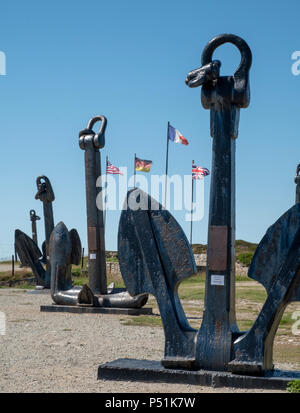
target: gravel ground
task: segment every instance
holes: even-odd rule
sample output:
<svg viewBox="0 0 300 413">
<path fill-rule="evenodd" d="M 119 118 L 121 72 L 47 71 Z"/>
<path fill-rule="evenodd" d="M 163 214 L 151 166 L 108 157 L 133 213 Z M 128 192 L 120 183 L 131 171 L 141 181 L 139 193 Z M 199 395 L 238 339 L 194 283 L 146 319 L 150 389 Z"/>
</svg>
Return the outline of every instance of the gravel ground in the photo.
<svg viewBox="0 0 300 413">
<path fill-rule="evenodd" d="M 120 323 L 120 317 L 125 318 L 126 316 L 91 314 L 46 313 L 40 311 L 40 305 L 46 305 L 52 302 L 49 294 L 28 294 L 25 290 L 9 289 L 0 289 L 0 312 L 4 312 L 6 317 L 6 335 L 0 335 L 1 358 L 0 363 L 0 392 L 126 392 L 149 392 L 153 393 L 166 392 L 214 393 L 227 392 L 262 392 L 262 390 L 253 390 L 222 388 L 218 389 L 193 385 L 106 381 L 97 380 L 97 369 L 99 365 L 112 360 L 123 357 L 159 360 L 163 357 L 164 339 L 163 329 L 158 328 L 125 326 Z"/>
</svg>

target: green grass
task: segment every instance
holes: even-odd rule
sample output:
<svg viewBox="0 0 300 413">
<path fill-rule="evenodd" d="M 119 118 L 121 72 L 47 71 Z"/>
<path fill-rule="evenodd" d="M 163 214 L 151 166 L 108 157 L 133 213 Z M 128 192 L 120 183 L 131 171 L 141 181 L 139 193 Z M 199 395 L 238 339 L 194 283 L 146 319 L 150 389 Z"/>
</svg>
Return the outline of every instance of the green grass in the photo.
<svg viewBox="0 0 300 413">
<path fill-rule="evenodd" d="M 254 253 L 256 249 L 258 244 L 254 243 L 252 243 L 242 240 L 236 240 L 236 253 L 237 255 L 243 253 L 251 252 Z"/>
<path fill-rule="evenodd" d="M 14 285 L 12 288 L 18 289 L 22 289 L 26 290 L 27 289 L 35 289 L 35 285 L 33 284 L 25 283 L 27 282 L 22 282 L 22 283 Z"/>
<path fill-rule="evenodd" d="M 294 393 L 300 393 L 300 380 L 296 380 L 298 379 L 294 380 L 288 383 L 286 390 L 289 392 Z"/>
<path fill-rule="evenodd" d="M 115 257 L 108 257 L 107 259 L 106 257 L 106 262 L 118 262 L 118 259 Z"/>
<path fill-rule="evenodd" d="M 25 269 L 24 270 L 16 272 L 15 273 L 13 277 L 11 271 L 8 271 L 0 272 L 0 282 L 10 281 L 19 280 L 26 278 L 28 278 L 33 277 L 32 272 Z"/>
<path fill-rule="evenodd" d="M 236 240 L 236 255 L 247 253 L 251 253 L 253 255 L 256 249 L 258 244 L 254 243 L 252 243 L 242 240 Z M 194 253 L 195 254 L 199 254 L 206 253 L 207 249 L 207 245 L 203 244 L 192 244 L 192 249 Z"/>
<path fill-rule="evenodd" d="M 236 293 L 236 298 L 241 300 L 245 300 L 252 301 L 258 303 L 264 303 L 267 297 L 267 294 L 263 287 L 256 285 L 252 287 L 245 287 L 238 285 L 237 284 Z"/>
<path fill-rule="evenodd" d="M 236 281 L 245 282 L 252 282 L 250 281 L 254 282 L 254 280 L 245 275 L 236 275 Z"/>
<path fill-rule="evenodd" d="M 79 272 L 75 271 L 75 272 L 72 271 L 73 278 L 73 282 L 74 286 L 80 286 L 84 284 L 90 285 L 89 284 L 89 277 L 81 274 L 80 270 Z M 124 282 L 120 280 L 115 280 L 114 283 L 115 288 L 123 288 L 125 287 Z"/>
<path fill-rule="evenodd" d="M 181 282 L 178 289 L 180 298 L 186 300 L 204 300 L 205 284 L 205 277 L 204 273 L 199 273 Z M 236 277 L 236 281 L 242 281 L 237 285 L 236 297 L 239 299 L 255 301 L 262 303 L 266 300 L 267 295 L 263 287 L 258 285 L 252 280 L 247 277 L 241 276 Z M 242 283 L 248 281 L 253 281 L 253 286 L 248 287 L 243 287 Z"/>
<path fill-rule="evenodd" d="M 206 253 L 207 247 L 207 245 L 203 244 L 192 244 L 192 249 L 194 254 L 201 254 Z"/>
<path fill-rule="evenodd" d="M 152 316 L 143 315 L 139 316 L 129 317 L 125 319 L 120 318 L 120 322 L 124 325 L 131 326 L 141 326 L 158 327 L 162 327 L 161 317 L 159 316 Z"/>
<path fill-rule="evenodd" d="M 254 253 L 250 252 L 247 252 L 239 254 L 236 257 L 237 261 L 241 263 L 243 265 L 249 267 L 251 263 Z"/>
</svg>

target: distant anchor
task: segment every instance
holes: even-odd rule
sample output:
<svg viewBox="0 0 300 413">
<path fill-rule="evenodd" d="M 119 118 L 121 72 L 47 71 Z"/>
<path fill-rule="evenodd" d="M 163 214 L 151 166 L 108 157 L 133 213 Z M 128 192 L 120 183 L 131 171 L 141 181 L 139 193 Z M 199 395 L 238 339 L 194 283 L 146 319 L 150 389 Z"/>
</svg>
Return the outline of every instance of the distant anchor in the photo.
<svg viewBox="0 0 300 413">
<path fill-rule="evenodd" d="M 36 215 L 36 211 L 32 209 L 31 211 L 30 209 L 30 218 L 32 225 L 32 238 L 34 242 L 38 245 L 37 232 L 36 220 L 40 220 L 40 217 Z"/>
</svg>

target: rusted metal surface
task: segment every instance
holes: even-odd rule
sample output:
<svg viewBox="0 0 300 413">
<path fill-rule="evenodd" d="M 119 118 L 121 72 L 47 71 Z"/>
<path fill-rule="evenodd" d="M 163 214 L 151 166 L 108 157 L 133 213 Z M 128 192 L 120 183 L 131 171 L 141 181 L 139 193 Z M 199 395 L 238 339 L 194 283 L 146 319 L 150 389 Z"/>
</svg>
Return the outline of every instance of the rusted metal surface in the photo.
<svg viewBox="0 0 300 413">
<path fill-rule="evenodd" d="M 91 251 L 97 251 L 98 242 L 97 241 L 97 231 L 96 227 L 88 227 L 88 242 L 90 250 Z"/>
<path fill-rule="evenodd" d="M 210 238 L 208 256 L 209 258 L 208 263 L 208 267 L 210 271 L 226 271 L 227 266 L 228 234 L 228 226 L 210 226 L 209 229 L 209 240 Z"/>
</svg>

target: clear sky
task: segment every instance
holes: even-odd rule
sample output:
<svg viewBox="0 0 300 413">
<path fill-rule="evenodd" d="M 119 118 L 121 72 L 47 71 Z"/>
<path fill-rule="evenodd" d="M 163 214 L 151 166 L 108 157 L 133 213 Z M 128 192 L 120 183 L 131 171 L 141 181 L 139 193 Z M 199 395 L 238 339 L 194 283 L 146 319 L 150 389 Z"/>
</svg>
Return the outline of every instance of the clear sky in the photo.
<svg viewBox="0 0 300 413">
<path fill-rule="evenodd" d="M 201 166 L 211 167 L 211 139 L 209 135 L 209 112 L 200 105 L 200 88 L 190 90 L 184 83 L 187 72 L 199 67 L 203 48 L 213 36 L 223 33 L 237 34 L 246 40 L 253 52 L 253 63 L 250 74 L 251 100 L 249 108 L 241 110 L 236 166 L 237 188 L 237 239 L 259 242 L 267 228 L 295 202 L 294 174 L 300 158 L 299 124 L 300 78 L 291 73 L 293 51 L 300 50 L 299 1 L 259 1 L 145 0 L 26 1 L 2 0 L 0 17 L 0 48 L 7 56 L 7 76 L 0 76 L 0 129 L 1 139 L 0 184 L 1 192 L 0 215 L 0 257 L 11 255 L 15 227 L 31 234 L 29 210 L 33 208 L 42 216 L 42 203 L 33 199 L 36 192 L 35 178 L 43 173 L 51 179 L 56 198 L 53 205 L 55 222 L 63 220 L 69 228 L 76 227 L 86 248 L 86 217 L 83 151 L 78 147 L 78 134 L 92 116 L 103 113 L 108 119 L 105 148 L 100 152 L 104 164 L 106 154 L 114 165 L 132 168 L 133 154 L 153 161 L 152 174 L 163 174 L 165 169 L 166 129 L 168 120 L 190 141 L 189 146 L 170 143 L 169 174 L 189 174 L 192 159 Z M 213 55 L 222 61 L 221 74 L 232 75 L 240 60 L 238 50 L 230 45 L 224 45 Z M 205 212 L 203 220 L 194 224 L 194 242 L 206 243 L 210 176 L 205 181 Z M 107 212 L 106 249 L 116 249 L 119 212 Z M 189 224 L 184 221 L 182 212 L 174 212 L 175 216 L 189 235 Z M 38 224 L 39 242 L 44 240 L 44 226 L 42 220 Z"/>
</svg>

